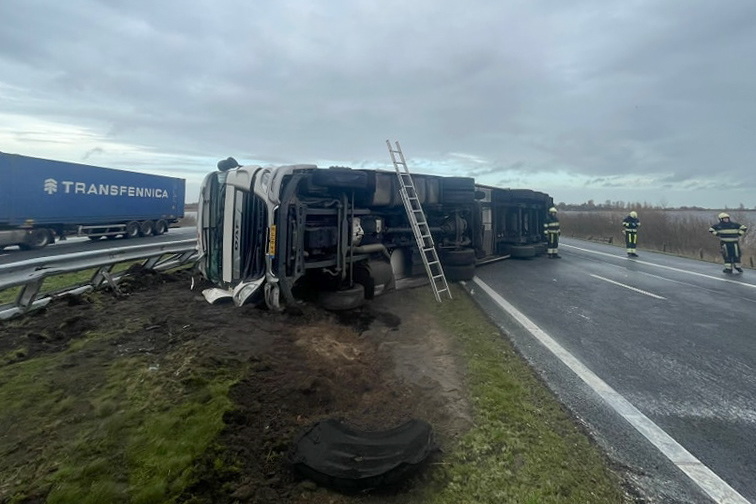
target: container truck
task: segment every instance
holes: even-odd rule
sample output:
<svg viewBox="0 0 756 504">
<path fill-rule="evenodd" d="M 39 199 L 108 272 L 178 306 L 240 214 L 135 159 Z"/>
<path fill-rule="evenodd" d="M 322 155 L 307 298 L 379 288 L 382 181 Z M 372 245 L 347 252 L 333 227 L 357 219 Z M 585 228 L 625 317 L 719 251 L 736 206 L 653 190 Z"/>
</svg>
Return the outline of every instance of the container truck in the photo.
<svg viewBox="0 0 756 504">
<path fill-rule="evenodd" d="M 319 168 L 314 165 L 295 165 L 274 167 L 240 166 L 232 157 L 218 163 L 218 170 L 207 175 L 201 187 L 198 209 L 198 231 L 199 271 L 215 286 L 204 290 L 203 294 L 210 303 L 227 297 L 239 306 L 247 302 L 264 303 L 273 310 L 302 299 L 313 300 L 332 310 L 351 309 L 394 287 L 397 281 L 426 273 L 401 197 L 397 174 L 392 171 L 353 169 L 342 167 Z M 415 174 L 412 179 L 434 241 L 447 281 L 472 280 L 477 264 L 510 256 L 531 257 L 543 249 L 542 224 L 551 200 L 546 194 L 476 186 L 473 178 Z"/>
<path fill-rule="evenodd" d="M 93 240 L 120 237 L 127 238 L 163 234 L 184 214 L 185 180 L 182 179 L 4 153 L 0 152 L 0 248 L 16 244 L 23 249 L 36 249 L 44 247 L 56 239 L 72 235 L 86 236 Z"/>
</svg>

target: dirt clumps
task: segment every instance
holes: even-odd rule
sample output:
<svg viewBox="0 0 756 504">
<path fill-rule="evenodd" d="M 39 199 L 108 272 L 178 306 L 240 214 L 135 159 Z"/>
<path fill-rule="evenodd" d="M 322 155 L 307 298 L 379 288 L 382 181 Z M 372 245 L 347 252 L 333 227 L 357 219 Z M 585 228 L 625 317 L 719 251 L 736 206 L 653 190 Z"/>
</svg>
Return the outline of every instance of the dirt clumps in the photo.
<svg viewBox="0 0 756 504">
<path fill-rule="evenodd" d="M 334 418 L 362 430 L 386 430 L 415 417 L 431 423 L 441 447 L 471 427 L 471 415 L 465 392 L 464 371 L 455 356 L 454 341 L 435 321 L 423 316 L 422 295 L 432 296 L 427 288 L 389 292 L 354 312 L 333 314 L 306 303 L 282 314 L 251 306 L 236 307 L 231 304 L 209 305 L 197 290 L 190 290 L 192 271 L 186 270 L 168 274 L 155 274 L 135 269 L 119 286 L 125 297 L 106 292 L 57 301 L 38 313 L 31 314 L 2 328 L 0 355 L 14 355 L 14 349 L 26 349 L 11 358 L 23 360 L 42 353 L 63 351 L 79 338 L 119 329 L 117 336 L 108 340 L 112 358 L 135 354 L 148 354 L 158 360 L 179 348 L 192 348 L 204 366 L 217 366 L 219 374 L 231 359 L 244 367 L 246 373 L 229 392 L 234 407 L 224 415 L 225 428 L 206 453 L 193 463 L 194 483 L 182 493 L 178 502 L 205 503 L 305 503 L 397 502 L 401 494 L 347 495 L 323 489 L 293 473 L 287 458 L 293 440 L 308 426 L 321 419 Z"/>
</svg>

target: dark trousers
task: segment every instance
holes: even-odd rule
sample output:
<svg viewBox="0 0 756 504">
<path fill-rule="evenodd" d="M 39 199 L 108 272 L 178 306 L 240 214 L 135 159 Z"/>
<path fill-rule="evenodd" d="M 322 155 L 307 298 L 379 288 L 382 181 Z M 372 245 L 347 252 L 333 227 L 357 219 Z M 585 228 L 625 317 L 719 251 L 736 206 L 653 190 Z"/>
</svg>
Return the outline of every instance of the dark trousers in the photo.
<svg viewBox="0 0 756 504">
<path fill-rule="evenodd" d="M 721 250 L 725 265 L 726 268 L 731 269 L 734 265 L 739 267 L 741 262 L 741 252 L 739 242 L 720 242 Z"/>
<path fill-rule="evenodd" d="M 625 238 L 626 248 L 628 253 L 635 252 L 637 244 L 637 231 L 632 231 L 626 230 L 625 234 Z"/>
<path fill-rule="evenodd" d="M 547 253 L 552 254 L 556 254 L 558 251 L 559 234 L 555 232 L 547 232 L 548 245 L 547 246 Z"/>
</svg>

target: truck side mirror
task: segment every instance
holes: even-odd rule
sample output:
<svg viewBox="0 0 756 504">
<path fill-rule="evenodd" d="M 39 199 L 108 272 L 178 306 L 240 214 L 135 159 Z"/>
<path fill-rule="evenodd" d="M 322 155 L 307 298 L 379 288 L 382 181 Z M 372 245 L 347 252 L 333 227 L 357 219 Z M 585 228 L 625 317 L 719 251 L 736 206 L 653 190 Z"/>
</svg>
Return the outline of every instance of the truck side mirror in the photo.
<svg viewBox="0 0 756 504">
<path fill-rule="evenodd" d="M 232 157 L 228 157 L 227 159 L 219 161 L 217 165 L 218 170 L 223 172 L 242 166 Z"/>
</svg>

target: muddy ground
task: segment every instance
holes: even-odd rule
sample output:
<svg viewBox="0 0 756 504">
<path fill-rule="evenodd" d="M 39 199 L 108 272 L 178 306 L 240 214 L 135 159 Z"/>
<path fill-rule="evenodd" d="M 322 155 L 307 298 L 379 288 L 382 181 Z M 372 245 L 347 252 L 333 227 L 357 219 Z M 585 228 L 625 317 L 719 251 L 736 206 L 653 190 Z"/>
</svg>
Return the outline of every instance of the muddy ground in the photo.
<svg viewBox="0 0 756 504">
<path fill-rule="evenodd" d="M 207 304 L 198 291 L 190 291 L 191 272 L 187 270 L 165 275 L 140 272 L 123 283 L 124 297 L 106 293 L 58 301 L 47 309 L 0 329 L 0 354 L 19 361 L 68 348 L 71 343 L 93 332 L 105 333 L 134 323 L 134 327 L 121 333 L 99 350 L 97 359 L 107 360 L 129 355 L 147 355 L 154 364 L 172 372 L 165 375 L 169 381 L 187 366 L 224 367 L 230 362 L 244 364 L 245 376 L 230 390 L 234 406 L 224 417 L 226 427 L 207 453 L 195 463 L 195 482 L 179 497 L 181 502 L 272 502 L 295 503 L 400 502 L 407 487 L 369 495 L 347 495 L 323 489 L 295 474 L 285 456 L 297 434 L 317 420 L 334 417 L 366 430 L 390 429 L 413 417 L 426 420 L 433 426 L 441 449 L 471 426 L 472 421 L 464 381 L 464 371 L 456 360 L 453 340 L 434 320 L 424 315 L 423 296 L 433 296 L 427 287 L 394 292 L 373 301 L 360 310 L 336 315 L 306 304 L 283 314 L 257 308 Z M 427 470 L 405 485 L 421 484 Z"/>
</svg>

